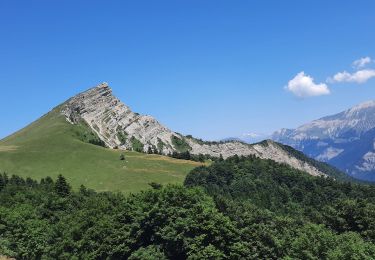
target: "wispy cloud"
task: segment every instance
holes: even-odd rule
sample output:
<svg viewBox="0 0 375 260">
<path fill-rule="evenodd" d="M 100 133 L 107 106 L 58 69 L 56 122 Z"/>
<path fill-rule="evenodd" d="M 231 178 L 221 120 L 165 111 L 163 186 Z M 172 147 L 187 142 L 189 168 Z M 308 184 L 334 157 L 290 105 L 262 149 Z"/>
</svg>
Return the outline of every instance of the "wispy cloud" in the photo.
<svg viewBox="0 0 375 260">
<path fill-rule="evenodd" d="M 330 94 L 330 91 L 328 87 L 325 83 L 320 83 L 318 84 L 314 83 L 314 79 L 311 76 L 307 75 L 302 71 L 302 72 L 298 73 L 294 78 L 289 81 L 287 86 L 285 86 L 285 89 L 289 91 L 295 95 L 296 96 L 301 98 L 317 96 L 326 95 Z"/>
<path fill-rule="evenodd" d="M 373 69 L 366 69 L 362 70 L 359 70 L 355 72 L 351 73 L 350 73 L 346 71 L 340 72 L 336 74 L 331 78 L 330 78 L 326 81 L 331 82 L 345 82 L 360 83 L 364 83 L 375 76 L 375 70 Z"/>
<path fill-rule="evenodd" d="M 372 69 L 368 68 L 364 69 L 364 67 L 371 63 L 372 63 L 372 59 L 369 57 L 363 57 L 363 58 L 353 61 L 352 66 L 357 70 L 353 72 L 342 71 L 337 73 L 333 76 L 327 79 L 327 82 L 332 83 L 341 83 L 345 82 L 354 83 L 358 83 L 358 84 L 367 82 L 371 78 L 375 77 L 375 69 Z"/>
<path fill-rule="evenodd" d="M 364 57 L 354 61 L 352 64 L 353 68 L 360 69 L 364 67 L 368 64 L 372 62 L 372 59 L 371 58 L 367 56 L 368 57 Z"/>
</svg>

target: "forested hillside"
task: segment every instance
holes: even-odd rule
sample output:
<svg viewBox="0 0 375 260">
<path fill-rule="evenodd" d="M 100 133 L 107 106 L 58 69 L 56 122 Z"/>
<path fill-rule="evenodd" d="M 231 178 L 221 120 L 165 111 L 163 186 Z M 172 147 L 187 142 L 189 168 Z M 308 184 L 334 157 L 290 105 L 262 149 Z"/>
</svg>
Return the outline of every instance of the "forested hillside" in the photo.
<svg viewBox="0 0 375 260">
<path fill-rule="evenodd" d="M 62 175 L 55 181 L 50 178 L 44 178 L 39 182 L 14 176 L 0 175 L 0 254 L 21 259 L 206 259 L 373 259 L 375 255 L 375 187 L 369 185 L 340 182 L 330 178 L 314 177 L 285 165 L 252 157 L 234 157 L 214 163 L 207 167 L 199 167 L 190 172 L 185 181 L 185 187 L 172 185 L 164 186 L 151 182 L 153 189 L 129 195 L 106 192 L 98 193 L 83 186 L 75 193 Z"/>
</svg>

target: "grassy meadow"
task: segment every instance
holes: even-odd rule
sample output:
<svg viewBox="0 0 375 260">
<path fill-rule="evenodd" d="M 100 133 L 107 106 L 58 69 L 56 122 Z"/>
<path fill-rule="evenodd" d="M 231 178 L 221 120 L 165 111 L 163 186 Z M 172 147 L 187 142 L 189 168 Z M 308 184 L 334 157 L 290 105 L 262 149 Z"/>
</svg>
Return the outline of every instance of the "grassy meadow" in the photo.
<svg viewBox="0 0 375 260">
<path fill-rule="evenodd" d="M 77 138 L 77 127 L 68 123 L 56 108 L 30 125 L 8 137 L 0 141 L 0 172 L 38 179 L 48 176 L 55 178 L 60 174 L 64 175 L 76 190 L 82 184 L 97 191 L 108 191 L 135 192 L 149 187 L 148 183 L 155 182 L 163 184 L 172 183 L 182 183 L 188 172 L 195 167 L 202 164 L 195 162 L 175 159 L 164 156 L 146 154 L 129 151 L 114 150 L 86 143 Z M 125 160 L 120 160 L 121 153 L 125 153 Z"/>
</svg>

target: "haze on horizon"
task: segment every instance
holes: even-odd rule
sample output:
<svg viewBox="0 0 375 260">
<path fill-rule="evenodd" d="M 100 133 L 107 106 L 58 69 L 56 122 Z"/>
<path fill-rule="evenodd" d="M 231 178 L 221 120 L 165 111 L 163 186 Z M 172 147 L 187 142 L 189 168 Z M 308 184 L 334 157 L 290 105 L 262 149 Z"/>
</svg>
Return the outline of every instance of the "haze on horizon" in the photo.
<svg viewBox="0 0 375 260">
<path fill-rule="evenodd" d="M 151 115 L 173 130 L 198 137 L 213 140 L 250 133 L 261 133 L 268 134 L 282 127 L 292 128 L 311 120 L 342 111 L 364 101 L 375 99 L 375 35 L 373 31 L 375 2 L 370 0 L 356 1 L 315 1 L 310 3 L 293 0 L 285 1 L 191 1 L 110 1 L 40 1 L 1 1 L 0 32 L 4 40 L 0 42 L 0 110 L 0 139 L 25 126 L 70 97 L 104 81 L 108 82 L 116 95 L 135 112 Z"/>
</svg>

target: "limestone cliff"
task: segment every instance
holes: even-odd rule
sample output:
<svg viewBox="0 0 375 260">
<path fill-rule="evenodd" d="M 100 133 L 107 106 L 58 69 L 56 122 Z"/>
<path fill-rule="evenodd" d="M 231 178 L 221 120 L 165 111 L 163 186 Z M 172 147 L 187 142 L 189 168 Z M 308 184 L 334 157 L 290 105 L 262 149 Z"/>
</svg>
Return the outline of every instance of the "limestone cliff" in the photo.
<svg viewBox="0 0 375 260">
<path fill-rule="evenodd" d="M 207 154 L 218 157 L 221 155 L 225 158 L 235 155 L 254 155 L 263 159 L 270 159 L 282 163 L 286 163 L 293 167 L 307 172 L 312 175 L 325 175 L 325 174 L 306 162 L 291 155 L 275 142 L 269 140 L 258 144 L 250 145 L 238 141 L 216 142 L 205 142 L 191 137 L 187 137 L 172 131 L 158 122 L 154 117 L 146 115 L 140 115 L 131 111 L 131 109 L 114 96 L 110 87 L 105 82 L 73 97 L 64 103 L 62 107 L 61 112 L 71 124 L 75 124 L 79 123 L 83 120 L 99 137 L 109 148 L 114 148 L 143 151 L 147 151 L 150 147 L 164 154 L 175 152 L 179 152 L 188 151 L 192 154 Z"/>
</svg>

